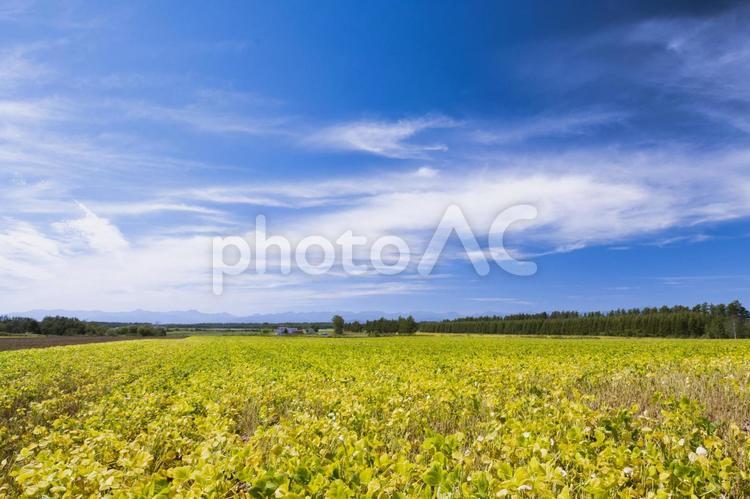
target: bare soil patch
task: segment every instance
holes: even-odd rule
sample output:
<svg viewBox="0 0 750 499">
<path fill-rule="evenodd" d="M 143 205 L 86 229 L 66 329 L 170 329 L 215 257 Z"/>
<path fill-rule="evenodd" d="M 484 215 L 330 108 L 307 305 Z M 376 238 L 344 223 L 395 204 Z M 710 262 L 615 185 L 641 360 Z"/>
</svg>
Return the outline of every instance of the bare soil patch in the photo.
<svg viewBox="0 0 750 499">
<path fill-rule="evenodd" d="M 37 336 L 33 337 L 0 337 L 0 351 L 16 350 L 34 348 L 44 348 L 58 346 L 76 345 L 117 341 L 123 341 L 141 339 L 173 339 L 180 338 L 175 336 L 167 337 L 116 336 L 115 336 Z"/>
</svg>

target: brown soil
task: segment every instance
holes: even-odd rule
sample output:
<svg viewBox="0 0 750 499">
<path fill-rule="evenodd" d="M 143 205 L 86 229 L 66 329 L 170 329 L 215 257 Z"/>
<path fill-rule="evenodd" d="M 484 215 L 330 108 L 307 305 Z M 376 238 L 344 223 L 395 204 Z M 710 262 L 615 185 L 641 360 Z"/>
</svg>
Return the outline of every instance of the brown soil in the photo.
<svg viewBox="0 0 750 499">
<path fill-rule="evenodd" d="M 37 336 L 33 337 L 20 337 L 16 338 L 10 337 L 0 337 L 0 351 L 15 350 L 33 348 L 43 348 L 57 346 L 75 345 L 139 339 L 165 339 L 171 337 L 160 337 L 156 338 L 146 337 L 120 336 Z"/>
</svg>

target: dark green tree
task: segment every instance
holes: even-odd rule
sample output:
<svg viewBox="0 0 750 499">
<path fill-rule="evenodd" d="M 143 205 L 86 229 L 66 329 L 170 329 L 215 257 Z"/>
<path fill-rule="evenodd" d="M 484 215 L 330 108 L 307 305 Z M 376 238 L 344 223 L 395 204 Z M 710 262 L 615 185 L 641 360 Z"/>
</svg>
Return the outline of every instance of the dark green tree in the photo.
<svg viewBox="0 0 750 499">
<path fill-rule="evenodd" d="M 398 322 L 398 335 L 411 335 L 417 332 L 418 326 L 416 322 L 410 314 L 407 318 L 399 317 Z"/>
<path fill-rule="evenodd" d="M 334 329 L 334 334 L 339 335 L 343 335 L 344 329 L 344 318 L 339 315 L 334 315 L 332 319 L 332 321 Z"/>
<path fill-rule="evenodd" d="M 750 313 L 737 299 L 727 305 L 727 313 L 729 317 L 732 336 L 735 340 L 738 336 L 738 329 L 739 331 L 739 336 L 744 338 L 745 334 L 744 332 L 747 322 L 750 317 Z"/>
</svg>

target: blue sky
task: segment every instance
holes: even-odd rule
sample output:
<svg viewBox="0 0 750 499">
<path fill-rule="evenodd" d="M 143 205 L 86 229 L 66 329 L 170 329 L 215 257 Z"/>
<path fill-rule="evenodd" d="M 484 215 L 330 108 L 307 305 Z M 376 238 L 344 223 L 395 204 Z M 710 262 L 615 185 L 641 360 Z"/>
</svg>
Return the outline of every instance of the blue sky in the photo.
<svg viewBox="0 0 750 499">
<path fill-rule="evenodd" d="M 192 309 L 239 314 L 292 311 L 360 310 L 504 313 L 565 308 L 587 310 L 739 299 L 750 303 L 750 52 L 750 9 L 734 2 L 574 2 L 570 3 L 452 2 L 42 2 L 9 0 L 0 5 L 0 305 L 8 313 L 40 308 L 107 311 Z M 418 255 L 449 204 L 460 206 L 486 251 L 488 227 L 499 211 L 519 203 L 534 205 L 540 214 L 532 223 L 516 224 L 505 239 L 512 254 L 538 263 L 536 276 L 511 276 L 494 265 L 489 276 L 479 277 L 454 240 L 430 277 L 419 276 L 412 266 L 400 275 L 345 276 L 338 268 L 323 276 L 246 273 L 231 280 L 222 297 L 211 294 L 211 238 L 252 233 L 257 215 L 266 215 L 269 233 L 296 239 L 317 233 L 334 239 L 348 229 L 373 241 L 384 234 L 401 236 Z"/>
</svg>

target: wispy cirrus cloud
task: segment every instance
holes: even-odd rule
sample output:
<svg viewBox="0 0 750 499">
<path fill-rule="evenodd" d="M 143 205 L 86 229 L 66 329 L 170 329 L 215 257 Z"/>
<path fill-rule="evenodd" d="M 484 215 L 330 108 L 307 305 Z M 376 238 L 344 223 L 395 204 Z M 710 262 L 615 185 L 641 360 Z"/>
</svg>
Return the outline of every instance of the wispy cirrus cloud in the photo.
<svg viewBox="0 0 750 499">
<path fill-rule="evenodd" d="M 452 128 L 458 126 L 458 122 L 443 116 L 427 116 L 419 118 L 398 120 L 394 122 L 382 121 L 357 121 L 338 124 L 326 127 L 304 139 L 304 143 L 313 146 L 326 149 L 359 151 L 390 158 L 407 159 L 417 159 L 427 157 L 430 152 L 443 151 L 447 150 L 447 146 L 440 143 L 429 143 L 415 142 L 411 140 L 422 132 L 432 129 Z"/>
<path fill-rule="evenodd" d="M 148 200 L 144 201 L 131 200 L 126 202 L 112 203 L 97 203 L 92 205 L 97 212 L 105 215 L 124 216 L 138 216 L 152 213 L 167 212 L 180 212 L 204 215 L 221 215 L 223 211 L 199 205 L 175 202 L 152 201 Z"/>
<path fill-rule="evenodd" d="M 589 133 L 594 129 L 606 126 L 623 124 L 628 119 L 628 113 L 620 111 L 590 110 L 588 111 L 576 111 L 571 113 L 554 115 L 549 114 L 539 115 L 533 118 L 505 124 L 501 127 L 489 126 L 471 133 L 473 139 L 484 144 L 502 144 L 522 142 L 531 139 L 550 137 L 567 137 L 573 135 L 583 135 Z"/>
<path fill-rule="evenodd" d="M 661 123 L 664 114 L 682 113 L 679 119 L 697 128 L 706 126 L 705 119 L 747 132 L 748 126 L 746 117 L 750 112 L 750 88 L 746 83 L 750 77 L 750 43 L 746 27 L 750 21 L 750 9 L 745 4 L 704 16 L 665 16 L 616 25 L 573 40 L 557 40 L 538 44 L 533 48 L 534 60 L 541 58 L 551 61 L 544 66 L 523 64 L 520 71 L 525 77 L 534 73 L 533 83 L 567 101 L 617 105 L 628 110 L 627 118 L 644 131 L 643 140 L 656 131 L 663 133 L 664 124 L 655 130 L 653 123 Z M 599 125 L 587 122 L 584 114 L 580 123 L 570 122 L 574 129 L 581 124 L 584 128 Z M 599 93 L 601 85 L 606 85 L 609 92 Z M 559 124 L 564 132 L 567 125 L 564 118 Z M 550 123 L 554 129 L 555 122 L 553 118 Z"/>
<path fill-rule="evenodd" d="M 0 49 L 0 89 L 12 89 L 16 88 L 20 85 L 34 84 L 45 78 L 49 77 L 53 72 L 49 65 L 38 61 L 38 60 L 32 56 L 43 48 L 50 45 L 45 42 L 11 46 L 6 48 Z"/>
<path fill-rule="evenodd" d="M 246 205 L 270 208 L 310 208 L 337 205 L 342 206 L 349 205 L 357 198 L 365 197 L 375 194 L 392 192 L 395 185 L 411 185 L 417 190 L 439 183 L 440 170 L 429 167 L 421 167 L 416 169 L 383 173 L 376 175 L 364 174 L 330 177 L 320 180 L 312 180 L 289 182 L 267 181 L 263 183 L 244 183 L 232 185 L 217 185 L 163 192 L 164 197 L 170 199 L 186 199 L 218 205 Z"/>
<path fill-rule="evenodd" d="M 279 116 L 254 117 L 250 115 L 213 108 L 198 104 L 190 104 L 183 107 L 167 107 L 150 104 L 138 103 L 122 103 L 122 107 L 130 118 L 148 120 L 185 126 L 201 132 L 216 134 L 274 135 L 291 136 L 295 134 L 288 127 L 292 126 L 287 117 Z"/>
<path fill-rule="evenodd" d="M 3 119 L 0 129 L 0 168 L 28 176 L 53 178 L 60 184 L 67 182 L 82 185 L 91 184 L 92 180 L 104 183 L 135 171 L 147 171 L 151 173 L 198 170 L 219 167 L 216 163 L 209 164 L 182 157 L 169 151 L 149 136 L 116 133 L 122 120 L 112 107 L 96 100 L 88 101 L 53 97 L 38 99 L 9 99 L 0 101 L 0 115 Z M 97 116 L 90 110 L 99 105 Z M 107 129 L 107 134 L 99 130 L 103 127 Z"/>
<path fill-rule="evenodd" d="M 65 101 L 57 98 L 45 98 L 36 100 L 22 99 L 12 100 L 8 99 L 4 100 L 0 100 L 0 118 L 7 127 L 8 124 L 21 123 L 31 123 L 38 124 L 42 122 L 59 119 L 64 119 L 70 111 Z"/>
<path fill-rule="evenodd" d="M 699 155 L 688 149 L 670 151 L 666 158 L 661 152 L 638 152 L 636 160 L 618 150 L 584 148 L 564 155 L 553 153 L 502 155 L 497 160 L 505 166 L 490 169 L 477 166 L 425 174 L 420 170 L 397 173 L 344 177 L 321 181 L 304 181 L 207 187 L 203 189 L 164 193 L 172 198 L 211 205 L 251 204 L 257 214 L 272 208 L 318 208 L 313 214 L 298 213 L 276 229 L 292 238 L 311 233 L 322 234 L 334 239 L 347 230 L 354 229 L 371 240 L 385 234 L 396 234 L 421 244 L 425 234 L 434 229 L 448 206 L 454 203 L 463 209 L 473 228 L 480 234 L 486 234 L 495 216 L 504 209 L 515 204 L 532 204 L 539 209 L 539 218 L 516 229 L 518 247 L 539 245 L 532 253 L 537 255 L 570 251 L 597 244 L 611 244 L 649 235 L 662 242 L 660 231 L 750 216 L 750 177 L 747 172 L 748 158 L 736 151 L 720 154 L 712 152 Z M 726 175 L 718 178 L 703 168 L 708 160 Z M 673 236 L 684 242 L 701 242 L 692 236 Z M 705 195 L 709 185 L 711 196 Z"/>
<path fill-rule="evenodd" d="M 750 20 L 750 8 L 742 7 L 710 17 L 697 19 L 687 18 L 671 18 L 648 20 L 633 26 L 625 35 L 625 40 L 634 45 L 649 45 L 658 49 L 650 52 L 643 62 L 647 70 L 644 75 L 646 79 L 652 79 L 653 84 L 666 85 L 675 90 L 698 94 L 718 100 L 735 100 L 750 101 L 750 90 L 746 83 L 750 77 L 750 41 L 747 36 L 746 26 Z"/>
</svg>

